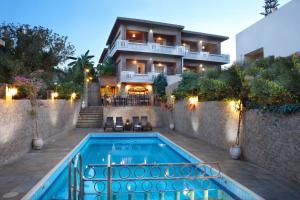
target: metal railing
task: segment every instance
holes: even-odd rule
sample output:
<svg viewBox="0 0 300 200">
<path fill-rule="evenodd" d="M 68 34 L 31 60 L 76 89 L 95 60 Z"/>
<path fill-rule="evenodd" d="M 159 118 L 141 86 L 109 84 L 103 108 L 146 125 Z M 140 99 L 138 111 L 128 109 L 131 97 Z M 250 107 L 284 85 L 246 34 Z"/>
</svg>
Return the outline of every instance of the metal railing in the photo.
<svg viewBox="0 0 300 200">
<path fill-rule="evenodd" d="M 180 197 L 180 193 L 184 192 L 189 195 L 190 199 L 194 199 L 195 192 L 202 189 L 208 200 L 208 189 L 210 185 L 210 180 L 213 179 L 221 178 L 221 169 L 218 162 L 194 163 L 177 163 L 125 164 L 116 164 L 111 162 L 111 155 L 108 156 L 108 164 L 87 164 L 82 172 L 82 161 L 81 156 L 76 155 L 69 163 L 69 199 L 84 199 L 84 196 L 94 195 L 98 198 L 106 198 L 107 200 L 116 199 L 121 195 L 125 193 L 128 194 L 128 199 L 133 199 L 135 194 L 144 194 L 146 199 L 150 199 L 150 193 L 158 193 L 162 200 L 166 192 L 173 192 L 176 197 Z M 89 191 L 84 192 L 84 185 L 88 184 Z M 76 174 L 80 176 L 78 184 Z M 74 166 L 73 171 L 71 165 L 73 164 Z M 78 170 L 78 161 L 79 163 L 79 173 Z M 79 183 L 79 189 L 76 188 Z"/>
<path fill-rule="evenodd" d="M 83 172 L 82 163 L 82 158 L 79 152 L 75 157 L 70 160 L 68 164 L 68 199 L 71 200 L 78 200 L 76 199 L 82 200 L 84 195 L 84 184 L 83 177 L 84 179 L 82 172 Z"/>
</svg>

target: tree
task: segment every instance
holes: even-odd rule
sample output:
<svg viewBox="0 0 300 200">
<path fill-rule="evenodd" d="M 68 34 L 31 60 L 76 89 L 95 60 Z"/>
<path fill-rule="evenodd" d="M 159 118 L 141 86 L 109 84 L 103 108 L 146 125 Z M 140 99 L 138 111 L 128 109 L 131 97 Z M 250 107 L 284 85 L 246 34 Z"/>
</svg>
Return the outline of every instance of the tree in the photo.
<svg viewBox="0 0 300 200">
<path fill-rule="evenodd" d="M 261 14 L 265 16 L 267 16 L 273 12 L 278 9 L 279 3 L 278 5 L 278 0 L 265 0 L 265 5 L 263 7 L 265 11 L 259 14 Z"/>
<path fill-rule="evenodd" d="M 165 89 L 167 85 L 168 85 L 167 80 L 164 74 L 159 74 L 154 80 L 153 87 L 154 85 L 154 89 L 155 95 L 156 93 L 159 97 L 163 97 L 166 93 Z"/>
<path fill-rule="evenodd" d="M 112 58 L 108 57 L 103 63 L 98 64 L 97 69 L 100 75 L 109 76 L 115 76 L 117 72 L 117 66 L 115 62 L 114 62 Z"/>
<path fill-rule="evenodd" d="M 53 72 L 54 68 L 55 67 L 65 62 L 69 56 L 73 54 L 74 50 L 74 46 L 67 41 L 67 37 L 58 34 L 49 29 L 40 26 L 20 25 L 2 23 L 0 26 L 0 38 L 5 42 L 5 46 L 0 48 L 0 82 L 10 83 L 14 81 L 13 77 L 20 75 L 25 76 L 29 76 L 33 71 L 42 70 L 45 72 Z M 51 78 L 51 76 L 47 78 Z"/>
<path fill-rule="evenodd" d="M 96 73 L 94 67 L 93 69 L 94 62 L 92 61 L 93 55 L 89 55 L 89 50 L 87 50 L 84 54 L 78 57 L 67 57 L 72 60 L 74 60 L 68 64 L 69 67 L 65 81 L 73 81 L 78 84 L 82 84 L 83 86 L 84 80 L 84 69 L 88 69 L 90 70 L 89 75 L 94 78 L 96 77 Z"/>
</svg>

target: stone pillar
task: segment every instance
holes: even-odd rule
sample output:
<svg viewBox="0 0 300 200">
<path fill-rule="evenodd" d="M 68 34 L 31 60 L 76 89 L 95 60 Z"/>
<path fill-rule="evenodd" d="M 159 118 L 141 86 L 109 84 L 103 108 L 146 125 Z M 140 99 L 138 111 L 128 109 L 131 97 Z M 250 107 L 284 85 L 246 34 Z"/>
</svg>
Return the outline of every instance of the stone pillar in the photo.
<svg viewBox="0 0 300 200">
<path fill-rule="evenodd" d="M 175 44 L 178 46 L 181 46 L 181 33 L 179 30 L 176 34 L 175 38 L 176 37 L 175 41 L 176 40 Z"/>
<path fill-rule="evenodd" d="M 120 33 L 120 37 L 122 40 L 126 40 L 126 27 L 124 25 L 120 25 L 120 29 L 121 29 Z"/>
<path fill-rule="evenodd" d="M 153 72 L 154 72 L 153 68 L 152 67 L 153 63 L 153 59 L 151 57 L 148 61 L 147 59 L 147 64 L 146 73 Z"/>
<path fill-rule="evenodd" d="M 148 34 L 148 42 L 150 43 L 154 43 L 153 30 L 154 29 L 149 29 Z"/>
<path fill-rule="evenodd" d="M 199 40 L 197 46 L 199 52 L 203 51 L 202 50 L 202 48 L 203 40 Z"/>
</svg>

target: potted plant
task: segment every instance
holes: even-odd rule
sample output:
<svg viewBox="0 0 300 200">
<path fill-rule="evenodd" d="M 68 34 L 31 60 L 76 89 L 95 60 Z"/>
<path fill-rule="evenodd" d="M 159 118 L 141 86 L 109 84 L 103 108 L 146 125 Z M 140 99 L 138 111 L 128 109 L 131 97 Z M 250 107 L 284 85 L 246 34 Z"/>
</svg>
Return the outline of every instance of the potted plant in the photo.
<svg viewBox="0 0 300 200">
<path fill-rule="evenodd" d="M 240 158 L 242 154 L 242 149 L 240 145 L 240 135 L 241 123 L 243 116 L 244 111 L 242 102 L 240 99 L 237 103 L 237 105 L 235 107 L 236 111 L 239 112 L 238 122 L 238 126 L 236 138 L 235 142 L 230 148 L 230 154 L 231 158 L 236 160 Z"/>
<path fill-rule="evenodd" d="M 30 101 L 31 109 L 29 113 L 33 120 L 33 134 L 32 145 L 33 149 L 40 150 L 43 146 L 44 143 L 42 138 L 38 130 L 38 119 L 37 121 L 38 115 L 37 111 L 38 103 L 37 96 L 40 89 L 41 89 L 42 83 L 41 81 L 35 78 L 26 78 L 21 76 L 17 76 L 16 78 L 15 76 L 15 84 L 16 86 L 24 88 L 24 90 L 26 90 L 28 97 Z"/>
</svg>

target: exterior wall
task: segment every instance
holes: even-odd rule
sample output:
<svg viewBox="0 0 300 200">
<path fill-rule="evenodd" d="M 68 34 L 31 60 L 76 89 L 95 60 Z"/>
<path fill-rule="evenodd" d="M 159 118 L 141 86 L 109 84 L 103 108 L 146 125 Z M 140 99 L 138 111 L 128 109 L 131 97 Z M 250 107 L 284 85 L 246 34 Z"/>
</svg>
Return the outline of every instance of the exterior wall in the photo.
<svg viewBox="0 0 300 200">
<path fill-rule="evenodd" d="M 157 61 L 164 62 L 172 62 L 176 63 L 176 66 L 177 74 L 181 74 L 182 72 L 182 68 L 181 66 L 182 60 L 181 58 L 164 55 L 155 55 L 139 53 L 120 53 L 117 59 L 118 60 L 120 60 L 119 65 L 118 67 L 120 71 L 124 71 L 126 70 L 125 65 L 126 67 L 126 59 L 147 60 L 146 70 L 147 72 L 151 72 L 151 69 L 153 62 Z M 129 70 L 135 71 L 137 69 L 126 69 Z"/>
<path fill-rule="evenodd" d="M 122 116 L 124 121 L 129 118 L 130 122 L 132 122 L 132 117 L 135 116 L 140 116 L 138 117 L 144 116 L 148 116 L 148 120 L 152 125 L 153 127 L 160 128 L 165 126 L 163 125 L 167 124 L 168 117 L 167 113 L 168 114 L 164 108 L 153 106 L 155 107 L 149 106 L 128 106 L 126 107 L 103 107 L 103 112 L 104 120 L 108 117 L 114 117 Z"/>
<path fill-rule="evenodd" d="M 245 159 L 274 172 L 279 175 L 286 177 L 292 180 L 300 182 L 300 113 L 291 115 L 272 114 L 268 113 L 262 113 L 256 110 L 247 111 L 245 118 L 243 131 L 244 135 L 243 146 L 243 155 Z"/>
<path fill-rule="evenodd" d="M 300 182 L 300 158 L 299 154 L 300 150 L 300 113 L 292 115 L 285 115 L 270 113 L 263 113 L 257 110 L 251 110 L 246 112 L 242 126 L 241 141 L 244 159 L 256 164 L 277 174 L 292 180 Z M 181 101 L 176 104 L 174 109 L 173 116 L 176 131 L 191 137 L 198 138 L 224 150 L 228 151 L 231 145 L 235 140 L 238 122 L 238 113 L 234 112 L 226 102 L 201 102 L 195 111 L 188 111 L 186 107 L 186 102 Z"/>
<path fill-rule="evenodd" d="M 33 121 L 28 112 L 31 108 L 29 100 L 14 100 L 8 103 L 4 100 L 0 100 L 0 165 L 10 162 L 15 159 L 16 159 L 31 149 L 31 141 L 33 137 Z M 75 126 L 80 108 L 80 102 L 73 102 L 62 100 L 57 100 L 53 101 L 49 100 L 38 101 L 42 104 L 38 109 L 38 130 L 41 135 L 45 139 L 56 134 L 60 134 L 66 131 L 68 131 L 75 127 Z"/>
<path fill-rule="evenodd" d="M 236 35 L 236 57 L 239 62 L 244 61 L 244 55 L 260 48 L 263 48 L 265 57 L 272 55 L 277 56 L 288 56 L 300 50 L 300 25 L 299 27 L 300 19 L 299 11 L 300 9 L 300 1 L 296 0 L 292 0 L 292 1 L 288 3 L 275 12 L 259 21 Z"/>
</svg>

